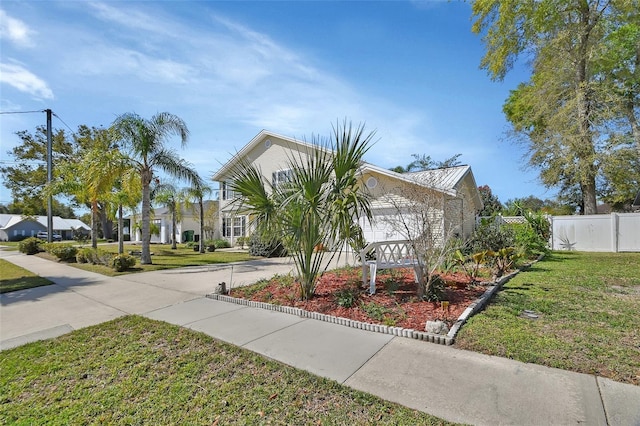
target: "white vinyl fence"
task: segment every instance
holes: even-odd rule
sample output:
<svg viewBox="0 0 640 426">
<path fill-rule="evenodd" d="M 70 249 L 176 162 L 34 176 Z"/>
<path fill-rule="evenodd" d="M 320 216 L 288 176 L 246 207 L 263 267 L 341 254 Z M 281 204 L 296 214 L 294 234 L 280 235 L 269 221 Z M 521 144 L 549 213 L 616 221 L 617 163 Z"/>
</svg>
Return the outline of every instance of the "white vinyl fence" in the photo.
<svg viewBox="0 0 640 426">
<path fill-rule="evenodd" d="M 640 252 L 640 213 L 613 213 L 609 215 L 561 216 L 550 216 L 552 227 L 552 250 L 569 250 L 599 252 Z"/>
</svg>

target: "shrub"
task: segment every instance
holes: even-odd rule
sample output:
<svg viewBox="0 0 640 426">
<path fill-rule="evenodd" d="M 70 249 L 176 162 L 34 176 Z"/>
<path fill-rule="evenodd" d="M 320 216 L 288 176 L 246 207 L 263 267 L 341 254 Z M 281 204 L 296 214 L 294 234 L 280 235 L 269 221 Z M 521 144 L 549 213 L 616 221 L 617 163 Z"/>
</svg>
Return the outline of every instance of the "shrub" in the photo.
<svg viewBox="0 0 640 426">
<path fill-rule="evenodd" d="M 88 257 L 92 256 L 91 252 L 94 251 L 90 248 L 82 248 L 77 251 L 76 256 L 76 262 L 79 263 L 87 263 L 89 262 L 87 254 L 90 256 Z"/>
<path fill-rule="evenodd" d="M 216 248 L 230 248 L 231 246 L 229 242 L 227 240 L 223 239 L 215 239 L 214 242 Z"/>
<path fill-rule="evenodd" d="M 89 247 L 85 247 L 80 249 L 76 254 L 76 261 L 79 263 L 87 263 L 112 267 L 112 259 L 115 255 L 112 253 L 103 250 L 97 249 L 97 250 Z"/>
<path fill-rule="evenodd" d="M 76 260 L 76 256 L 78 249 L 74 246 L 70 244 L 47 243 L 43 245 L 46 252 L 51 254 L 56 257 L 61 261 L 70 262 Z"/>
<path fill-rule="evenodd" d="M 473 282 L 477 282 L 477 278 L 480 272 L 481 266 L 489 260 L 491 251 L 487 250 L 467 255 L 463 254 L 462 250 L 457 250 L 454 254 L 454 258 L 463 271 Z"/>
<path fill-rule="evenodd" d="M 20 252 L 25 254 L 30 255 L 36 254 L 41 251 L 41 240 L 35 237 L 29 237 L 19 242 L 18 248 Z"/>
<path fill-rule="evenodd" d="M 547 217 L 539 213 L 535 213 L 527 212 L 524 216 L 527 222 L 523 224 L 516 224 L 512 225 L 515 238 L 515 245 L 527 256 L 536 255 L 549 252 L 548 242 L 550 237 L 551 230 L 551 226 Z"/>
<path fill-rule="evenodd" d="M 111 260 L 111 266 L 114 270 L 118 272 L 122 272 L 127 270 L 132 267 L 136 265 L 136 258 L 132 256 L 125 254 L 121 254 L 114 256 Z"/>
<path fill-rule="evenodd" d="M 494 260 L 494 269 L 496 277 L 500 277 L 507 271 L 513 268 L 516 262 L 522 255 L 513 247 L 507 247 L 501 249 L 496 252 L 490 252 L 490 254 Z"/>
<path fill-rule="evenodd" d="M 335 293 L 335 300 L 338 305 L 347 308 L 349 308 L 355 305 L 357 301 L 359 296 L 359 292 L 357 288 L 351 287 L 341 289 Z"/>
<path fill-rule="evenodd" d="M 424 300 L 432 302 L 446 300 L 445 285 L 446 284 L 444 280 L 441 276 L 436 274 L 432 278 L 431 286 L 429 286 L 425 295 L 424 296 Z"/>
<path fill-rule="evenodd" d="M 214 240 L 206 240 L 204 244 L 208 252 L 214 252 L 216 249 L 216 244 Z"/>
<path fill-rule="evenodd" d="M 264 240 L 260 238 L 257 234 L 253 234 L 250 238 L 248 243 L 249 247 L 249 254 L 253 256 L 270 257 L 282 257 L 287 255 L 287 251 L 279 240 Z"/>
<path fill-rule="evenodd" d="M 113 253 L 109 252 L 99 249 L 98 249 L 94 251 L 94 264 L 99 264 L 110 267 L 112 264 L 112 258 L 116 255 Z"/>
<path fill-rule="evenodd" d="M 469 246 L 472 253 L 475 253 L 485 251 L 497 251 L 506 247 L 511 247 L 515 245 L 514 231 L 510 226 L 497 224 L 493 218 L 489 219 L 483 219 L 479 225 L 476 228 L 470 242 Z"/>
<path fill-rule="evenodd" d="M 515 224 L 511 226 L 514 232 L 515 240 L 515 244 L 518 249 L 523 252 L 526 256 L 530 256 L 548 252 L 549 251 L 547 239 L 545 239 L 539 234 L 528 224 Z"/>
<path fill-rule="evenodd" d="M 529 224 L 536 234 L 540 236 L 544 241 L 548 241 L 551 235 L 551 224 L 549 220 L 546 216 L 541 213 L 536 213 L 528 212 L 524 216 L 528 224 Z"/>
<path fill-rule="evenodd" d="M 374 302 L 370 302 L 368 303 L 361 303 L 360 307 L 368 316 L 377 321 L 382 322 L 387 314 L 392 312 L 384 306 L 378 303 Z"/>
</svg>

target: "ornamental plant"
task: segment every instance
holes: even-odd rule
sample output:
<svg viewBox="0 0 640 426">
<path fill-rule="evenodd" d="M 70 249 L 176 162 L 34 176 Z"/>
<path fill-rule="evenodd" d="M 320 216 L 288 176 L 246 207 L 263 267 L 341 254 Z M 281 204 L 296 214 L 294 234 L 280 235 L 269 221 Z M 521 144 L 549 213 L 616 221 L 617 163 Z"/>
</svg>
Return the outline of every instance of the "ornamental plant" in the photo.
<svg viewBox="0 0 640 426">
<path fill-rule="evenodd" d="M 36 254 L 41 251 L 41 240 L 35 237 L 30 237 L 18 243 L 20 244 L 18 246 L 20 252 L 25 254 L 30 255 Z"/>
<path fill-rule="evenodd" d="M 54 256 L 60 260 L 66 262 L 71 262 L 76 260 L 76 255 L 78 251 L 76 247 L 71 244 L 45 243 L 43 247 L 46 252 Z"/>
<path fill-rule="evenodd" d="M 136 258 L 132 256 L 125 254 L 120 254 L 113 257 L 111 261 L 111 267 L 117 272 L 122 272 L 127 270 L 135 266 L 136 262 Z"/>
</svg>

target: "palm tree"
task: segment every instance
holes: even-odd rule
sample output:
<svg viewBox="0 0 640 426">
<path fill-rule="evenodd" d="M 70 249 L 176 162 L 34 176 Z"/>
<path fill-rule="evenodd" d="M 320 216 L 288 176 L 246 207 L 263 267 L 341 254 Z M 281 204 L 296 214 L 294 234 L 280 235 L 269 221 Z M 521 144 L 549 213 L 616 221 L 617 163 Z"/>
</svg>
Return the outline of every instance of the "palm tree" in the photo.
<svg viewBox="0 0 640 426">
<path fill-rule="evenodd" d="M 91 239 L 93 249 L 97 248 L 97 240 L 98 236 L 97 227 L 99 220 L 100 211 L 108 207 L 113 189 L 117 185 L 118 179 L 130 170 L 129 160 L 113 143 L 113 134 L 104 129 L 97 129 L 91 137 L 86 139 L 87 144 L 80 153 L 80 157 L 73 161 L 62 162 L 59 167 L 59 179 L 50 186 L 46 191 L 73 193 L 80 202 L 85 202 L 89 204 L 92 213 L 91 228 Z"/>
<path fill-rule="evenodd" d="M 190 184 L 200 179 L 192 165 L 179 157 L 175 151 L 168 148 L 165 145 L 169 137 L 173 135 L 180 137 L 182 147 L 186 146 L 189 132 L 185 122 L 175 115 L 165 112 L 156 114 L 150 119 L 145 119 L 133 113 L 124 114 L 116 118 L 113 127 L 121 139 L 140 177 L 142 188 L 142 245 L 141 264 L 151 264 L 150 243 L 151 190 L 150 186 L 156 171 L 161 171 L 180 180 L 187 180 Z"/>
<path fill-rule="evenodd" d="M 182 199 L 185 198 L 185 191 L 178 190 L 175 185 L 168 183 L 162 183 L 153 188 L 151 196 L 152 199 L 163 205 L 168 209 L 172 219 L 172 244 L 171 248 L 174 250 L 177 249 L 176 235 L 177 223 L 181 218 L 182 214 Z"/>
<path fill-rule="evenodd" d="M 199 209 L 199 225 L 200 239 L 199 252 L 204 254 L 204 197 L 212 193 L 212 188 L 205 183 L 205 182 L 201 180 L 193 183 L 191 187 L 187 188 L 186 187 L 187 201 L 186 205 L 188 206 L 192 203 L 190 199 L 196 199 Z"/>
<path fill-rule="evenodd" d="M 363 157 L 369 147 L 374 133 L 364 136 L 364 126 L 355 129 L 345 123 L 335 125 L 331 141 L 315 140 L 313 149 L 305 155 L 289 158 L 287 162 L 291 173 L 289 182 L 273 186 L 253 164 L 243 163 L 233 172 L 231 188 L 242 196 L 238 209 L 253 214 L 257 229 L 263 237 L 282 240 L 284 245 L 293 256 L 299 276 L 302 299 L 308 299 L 313 296 L 317 280 L 322 267 L 325 251 L 316 249 L 320 246 L 329 247 L 333 251 L 341 248 L 355 238 L 358 233 L 354 228 L 358 217 L 364 216 L 371 218 L 369 197 L 356 177 Z"/>
<path fill-rule="evenodd" d="M 112 203 L 112 207 L 109 211 L 109 217 L 112 219 L 117 216 L 118 224 L 118 254 L 124 254 L 124 216 L 123 211 L 125 207 L 134 210 L 141 200 L 141 192 L 140 179 L 138 179 L 134 170 L 129 168 L 119 178 L 110 197 Z"/>
<path fill-rule="evenodd" d="M 90 150 L 84 156 L 78 171 L 79 176 L 91 206 L 92 216 L 92 247 L 97 249 L 97 223 L 99 219 L 99 202 L 107 203 L 114 197 L 112 192 L 117 185 L 119 177 L 130 171 L 130 164 L 129 159 L 116 149 L 112 149 L 105 152 L 99 148 Z"/>
</svg>

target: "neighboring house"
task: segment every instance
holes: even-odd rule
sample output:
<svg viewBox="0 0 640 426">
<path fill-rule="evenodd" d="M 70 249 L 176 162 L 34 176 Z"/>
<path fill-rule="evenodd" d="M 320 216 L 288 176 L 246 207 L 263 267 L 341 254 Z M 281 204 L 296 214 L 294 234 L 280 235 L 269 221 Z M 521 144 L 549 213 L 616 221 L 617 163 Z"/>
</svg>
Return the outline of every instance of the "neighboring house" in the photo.
<svg viewBox="0 0 640 426">
<path fill-rule="evenodd" d="M 196 203 L 192 208 L 183 208 L 176 222 L 176 238 L 179 243 L 191 241 L 200 241 L 200 222 L 199 207 Z M 172 233 L 172 215 L 167 207 L 152 209 L 151 221 L 152 229 L 151 242 L 167 244 L 171 243 Z M 218 200 L 205 200 L 203 204 L 204 208 L 204 229 L 205 233 L 204 240 L 215 239 L 220 237 L 218 222 Z M 141 242 L 141 219 L 140 215 L 127 216 L 131 221 L 133 232 L 132 237 L 132 241 Z M 157 229 L 157 234 L 153 234 L 153 228 Z"/>
<path fill-rule="evenodd" d="M 456 233 L 462 237 L 470 235 L 473 230 L 476 213 L 482 209 L 482 202 L 470 166 L 461 166 L 433 171 L 401 174 L 363 162 L 360 171 L 361 184 L 367 186 L 373 198 L 372 205 L 374 220 L 371 224 L 364 217 L 359 220 L 367 242 L 404 239 L 396 227 L 390 225 L 390 217 L 398 206 L 402 207 L 402 196 L 404 189 L 416 185 L 442 195 L 444 206 L 433 216 L 443 221 L 443 226 L 451 225 L 456 227 Z M 245 162 L 254 164 L 273 185 L 288 181 L 290 171 L 287 165 L 290 160 L 303 161 L 311 150 L 316 148 L 311 144 L 263 130 L 226 163 L 212 178 L 220 184 L 220 227 L 222 237 L 234 244 L 237 238 L 247 236 L 250 232 L 249 215 L 237 213 L 238 204 L 234 202 L 236 195 L 228 188 L 235 168 Z"/>
<path fill-rule="evenodd" d="M 36 236 L 39 231 L 47 231 L 47 216 L 24 216 L 17 214 L 0 214 L 0 241 L 14 241 L 21 240 L 28 237 Z M 74 231 L 86 233 L 90 233 L 90 227 L 78 219 L 65 219 L 57 216 L 53 216 L 53 229 L 54 233 L 60 234 L 64 240 L 71 240 L 74 236 Z"/>
</svg>

